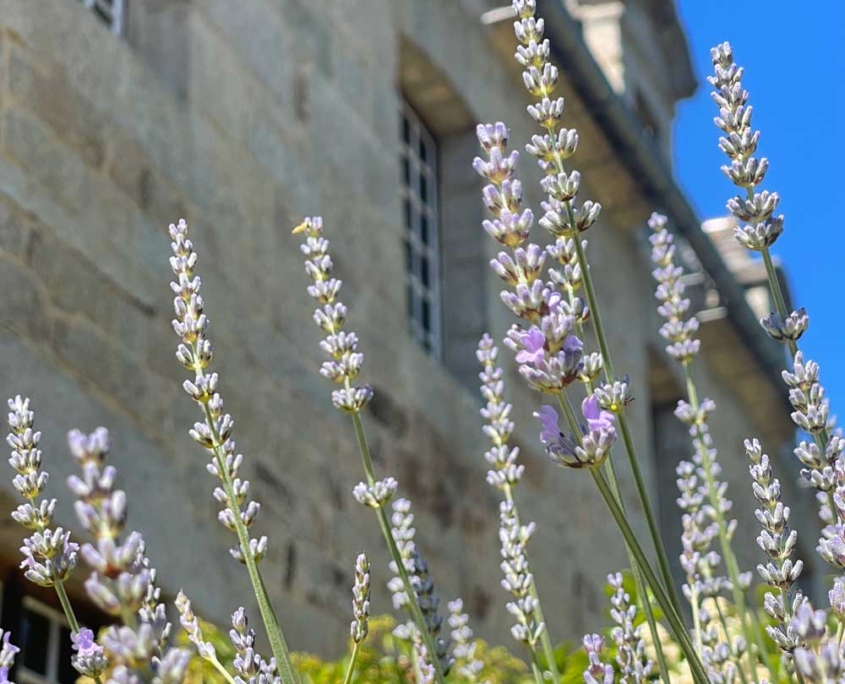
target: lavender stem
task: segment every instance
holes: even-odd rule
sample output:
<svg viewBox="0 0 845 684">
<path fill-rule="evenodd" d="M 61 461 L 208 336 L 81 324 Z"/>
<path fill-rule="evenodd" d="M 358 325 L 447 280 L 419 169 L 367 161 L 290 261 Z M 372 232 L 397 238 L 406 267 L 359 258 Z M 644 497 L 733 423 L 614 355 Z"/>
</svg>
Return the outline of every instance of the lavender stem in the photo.
<svg viewBox="0 0 845 684">
<path fill-rule="evenodd" d="M 397 572 L 403 583 L 408 596 L 412 614 L 425 647 L 430 656 L 431 664 L 434 669 L 435 678 L 438 684 L 444 684 L 444 678 L 439 660 L 436 656 L 437 652 L 433 638 L 426 625 L 425 619 L 419 604 L 419 600 L 411 582 L 401 554 L 391 531 L 390 523 L 384 508 L 380 506 L 375 509 L 382 532 L 391 555 L 397 567 Z M 359 412 L 354 410 L 351 414 L 366 476 L 371 487 L 375 482 L 375 477 L 371 454 L 368 444 Z"/>
<path fill-rule="evenodd" d="M 665 684 L 670 684 L 667 665 L 657 629 L 657 625 L 647 592 L 647 587 L 633 552 L 626 542 L 626 549 L 637 589 L 637 598 L 648 623 L 654 646 L 661 676 Z M 580 438 L 581 430 L 568 396 L 564 394 L 558 394 L 559 403 L 567 418 L 576 440 Z M 624 512 L 624 507 L 611 458 L 605 462 L 610 490 L 620 508 Z"/>
<path fill-rule="evenodd" d="M 768 661 L 768 652 L 763 641 L 760 627 L 753 610 L 747 610 L 744 593 L 740 581 L 738 564 L 729 539 L 724 516 L 718 499 L 713 474 L 709 447 L 698 434 L 695 439 L 698 444 L 702 460 L 702 470 L 706 479 L 708 496 L 712 505 L 722 553 L 729 576 L 734 604 L 737 610 L 747 644 L 747 655 L 752 676 L 755 682 L 759 683 L 754 655 L 751 645 L 753 643 L 757 646 L 761 659 Z M 698 413 L 700 406 L 697 391 L 691 372 L 690 363 L 682 363 L 685 375 L 688 401 L 694 412 Z"/>
<path fill-rule="evenodd" d="M 359 653 L 360 652 L 361 642 L 354 642 L 353 648 L 350 656 L 350 660 L 343 680 L 343 684 L 350 684 L 352 680 Z"/>
<path fill-rule="evenodd" d="M 709 680 L 697 653 L 694 648 L 684 625 L 668 598 L 652 569 L 629 523 L 625 514 L 614 497 L 606 480 L 601 472 L 594 468 L 589 469 L 598 489 L 627 544 L 635 558 L 654 594 L 659 606 L 663 610 L 672 631 L 687 658 L 693 677 L 697 684 L 709 684 Z"/>
<path fill-rule="evenodd" d="M 300 681 L 293 667 L 287 645 L 276 615 L 268 596 L 267 591 L 250 546 L 250 538 L 239 511 L 234 503 L 237 499 L 230 474 L 222 450 L 222 445 L 217 430 L 216 422 L 211 415 L 207 400 L 203 405 L 206 422 L 215 443 L 214 456 L 227 497 L 243 557 L 270 643 L 271 649 L 278 665 L 283 681 L 294 684 Z"/>
</svg>

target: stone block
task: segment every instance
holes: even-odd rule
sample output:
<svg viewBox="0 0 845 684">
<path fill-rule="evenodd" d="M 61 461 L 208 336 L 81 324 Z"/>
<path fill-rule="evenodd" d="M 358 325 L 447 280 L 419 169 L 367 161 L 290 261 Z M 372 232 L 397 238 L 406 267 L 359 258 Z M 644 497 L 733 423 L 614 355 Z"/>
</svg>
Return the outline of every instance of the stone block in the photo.
<svg viewBox="0 0 845 684">
<path fill-rule="evenodd" d="M 188 202 L 175 183 L 154 166 L 142 148 L 127 136 L 118 133 L 110 143 L 110 156 L 108 171 L 111 178 L 137 205 L 140 209 L 151 216 L 162 229 L 182 218 L 190 219 Z"/>
<path fill-rule="evenodd" d="M 68 148 L 63 145 L 32 116 L 18 109 L 7 109 L 2 116 L 3 143 L 6 150 L 35 175 L 51 195 L 67 206 L 72 211 L 80 211 L 90 199 L 84 193 L 86 176 L 83 161 Z"/>
<path fill-rule="evenodd" d="M 43 281 L 54 304 L 67 313 L 81 313 L 105 331 L 111 330 L 117 315 L 116 308 L 115 294 L 110 281 L 88 258 L 71 246 L 56 238 L 49 229 L 43 228 L 33 234 L 27 262 Z"/>
<path fill-rule="evenodd" d="M 42 287 L 35 273 L 23 266 L 17 261 L 4 254 L 0 254 L 0 324 L 27 336 L 34 340 L 39 341 L 45 338 L 49 327 L 49 319 Z"/>
<path fill-rule="evenodd" d="M 14 46 L 8 58 L 8 73 L 9 91 L 12 97 L 43 120 L 61 137 L 80 152 L 86 163 L 95 168 L 101 167 L 104 158 L 105 140 L 108 134 L 108 122 L 87 99 L 72 88 L 62 67 L 55 64 L 43 66 L 34 63 L 34 55 Z"/>
<path fill-rule="evenodd" d="M 0 195 L 0 251 L 16 255 L 24 255 L 29 245 L 31 231 L 29 219 L 18 205 L 8 196 Z"/>
<path fill-rule="evenodd" d="M 267 2 L 257 2 L 242 4 L 233 4 L 225 0 L 208 0 L 199 6 L 236 51 L 240 54 L 250 70 L 273 94 L 279 104 L 291 111 L 292 75 L 291 67 L 295 60 L 295 55 L 288 45 L 289 35 L 284 17 L 269 7 Z"/>
</svg>

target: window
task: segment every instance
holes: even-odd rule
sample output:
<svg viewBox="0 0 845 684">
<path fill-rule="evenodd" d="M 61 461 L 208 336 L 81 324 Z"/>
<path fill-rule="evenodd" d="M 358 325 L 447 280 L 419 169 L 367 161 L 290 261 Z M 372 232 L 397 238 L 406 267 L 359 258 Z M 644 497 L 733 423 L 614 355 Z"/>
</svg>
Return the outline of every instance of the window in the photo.
<svg viewBox="0 0 845 684">
<path fill-rule="evenodd" d="M 411 334 L 435 359 L 441 355 L 439 253 L 437 149 L 436 141 L 407 102 L 403 102 L 401 117 L 401 151 L 403 218 L 405 228 L 406 282 L 408 316 Z"/>
<path fill-rule="evenodd" d="M 16 677 L 19 684 L 74 684 L 79 676 L 71 664 L 72 646 L 71 633 L 63 614 L 29 596 L 25 596 L 22 602 L 19 627 L 14 633 L 21 652 L 16 660 L 17 668 Z"/>
<path fill-rule="evenodd" d="M 75 684 L 80 676 L 71 663 L 72 650 L 71 631 L 61 609 L 52 603 L 55 599 L 54 592 L 34 587 L 15 570 L 0 570 L 0 621 L 2 628 L 12 633 L 12 640 L 20 649 L 11 678 L 19 684 Z M 74 607 L 81 624 L 90 627 L 96 633 L 103 624 L 103 616 L 84 601 L 75 601 Z"/>
<path fill-rule="evenodd" d="M 90 10 L 117 35 L 122 35 L 124 31 L 127 0 L 81 0 L 84 6 Z"/>
</svg>

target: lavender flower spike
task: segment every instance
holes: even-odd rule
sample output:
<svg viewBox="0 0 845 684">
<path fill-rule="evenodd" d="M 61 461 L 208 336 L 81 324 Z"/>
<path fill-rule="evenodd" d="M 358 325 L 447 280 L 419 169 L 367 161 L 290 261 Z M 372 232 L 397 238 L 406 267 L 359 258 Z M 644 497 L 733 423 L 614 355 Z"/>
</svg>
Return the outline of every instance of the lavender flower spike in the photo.
<svg viewBox="0 0 845 684">
<path fill-rule="evenodd" d="M 757 188 L 764 180 L 768 167 L 768 159 L 754 157 L 761 133 L 751 127 L 752 109 L 748 104 L 749 95 L 742 85 L 743 70 L 734 61 L 732 48 L 727 42 L 710 50 L 715 73 L 707 79 L 714 89 L 712 96 L 719 109 L 719 116 L 714 119 L 715 124 L 725 135 L 719 139 L 719 146 L 729 159 L 731 164 L 721 167 L 724 174 L 743 191 L 745 196 L 737 196 L 728 202 L 728 208 L 740 221 L 747 222 L 745 226 L 736 229 L 736 238 L 749 249 L 767 253 L 783 231 L 783 216 L 774 216 L 779 200 L 777 193 L 757 192 Z"/>
<path fill-rule="evenodd" d="M 175 604 L 180 616 L 180 622 L 188 636 L 189 640 L 196 646 L 199 656 L 209 662 L 231 684 L 235 684 L 234 679 L 218 659 L 214 645 L 204 639 L 199 620 L 192 610 L 191 603 L 184 592 L 180 590 L 175 601 Z"/>
<path fill-rule="evenodd" d="M 764 598 L 764 608 L 775 624 L 765 629 L 772 640 L 787 654 L 792 654 L 800 642 L 790 625 L 795 606 L 804 602 L 801 589 L 791 590 L 803 570 L 803 561 L 790 559 L 797 541 L 797 532 L 789 528 L 790 509 L 782 504 L 779 480 L 773 477 L 769 457 L 763 453 L 759 440 L 745 440 L 746 454 L 751 462 L 749 470 L 753 483 L 753 493 L 760 507 L 755 514 L 763 529 L 756 540 L 769 559 L 766 565 L 758 565 L 758 573 L 769 586 L 780 591 L 775 595 L 768 591 Z"/>
<path fill-rule="evenodd" d="M 313 282 L 307 293 L 321 305 L 314 313 L 314 321 L 327 335 L 319 345 L 330 359 L 322 364 L 321 375 L 342 386 L 331 393 L 334 406 L 343 411 L 353 413 L 360 412 L 372 397 L 372 390 L 368 385 L 358 386 L 354 385 L 363 363 L 363 354 L 358 351 L 358 340 L 355 332 L 347 332 L 343 330 L 348 308 L 336 299 L 342 287 L 342 281 L 332 276 L 333 263 L 329 251 L 329 242 L 322 234 L 322 217 L 308 217 L 292 232 L 305 234 L 305 240 L 300 249 L 306 257 L 306 271 Z"/>
<path fill-rule="evenodd" d="M 76 566 L 78 558 L 78 545 L 70 540 L 70 531 L 51 527 L 56 500 L 40 499 L 48 480 L 48 473 L 41 470 L 42 453 L 38 446 L 42 434 L 34 429 L 34 413 L 30 408 L 30 399 L 17 396 L 8 401 L 9 410 L 8 419 L 10 430 L 7 441 L 12 450 L 9 462 L 17 473 L 13 480 L 13 486 L 26 502 L 18 507 L 11 515 L 14 520 L 32 532 L 24 541 L 24 545 L 21 549 L 24 558 L 20 566 L 25 572 L 25 576 L 34 583 L 46 587 L 56 586 L 56 592 L 63 593 L 62 585 Z M 75 623 L 68 615 L 69 622 Z"/>
<path fill-rule="evenodd" d="M 268 597 L 258 565 L 267 552 L 268 537 L 251 538 L 249 531 L 260 510 L 260 504 L 249 499 L 249 482 L 238 477 L 243 458 L 232 439 L 234 420 L 223 408 L 223 400 L 218 390 L 218 374 L 207 372 L 213 357 L 213 347 L 208 335 L 209 322 L 204 310 L 204 302 L 200 293 L 201 280 L 196 271 L 198 256 L 190 239 L 186 222 L 182 220 L 168 227 L 173 255 L 169 261 L 175 278 L 170 287 L 175 295 L 173 328 L 180 340 L 176 354 L 177 359 L 194 377 L 182 383 L 186 393 L 196 402 L 204 419 L 196 423 L 188 434 L 212 456 L 206 468 L 222 485 L 214 489 L 214 497 L 223 506 L 217 517 L 222 525 L 237 534 L 238 544 L 230 548 L 231 555 L 246 566 L 272 650 L 286 682 L 292 684 L 300 681 L 292 665 L 285 639 Z"/>
<path fill-rule="evenodd" d="M 106 464 L 110 443 L 107 430 L 99 428 L 88 436 L 75 429 L 68 434 L 69 448 L 82 473 L 68 478 L 68 485 L 77 498 L 75 506 L 80 523 L 95 538 L 95 543 L 82 545 L 81 554 L 92 571 L 85 585 L 89 597 L 101 610 L 120 619 L 124 625 L 111 625 L 96 644 L 89 629 L 78 632 L 73 641 L 75 652 L 73 665 L 82 673 L 95 678 L 110 666 L 121 681 L 129 682 L 150 672 L 164 682 L 180 682 L 184 676 L 191 655 L 186 649 L 170 648 L 167 644 L 171 628 L 155 582 L 156 573 L 145 553 L 145 542 L 139 533 L 133 531 L 121 539 L 125 527 L 127 506 L 125 492 L 115 488 L 117 474 L 114 467 Z"/>
<path fill-rule="evenodd" d="M 533 635 L 538 634 L 546 658 L 552 682 L 560 679 L 555 661 L 551 639 L 547 631 L 536 585 L 530 572 L 526 545 L 535 524 L 521 524 L 513 490 L 521 480 L 525 467 L 518 463 L 519 448 L 509 446 L 509 441 L 515 426 L 511 419 L 512 405 L 505 401 L 504 392 L 503 369 L 497 364 L 499 351 L 489 334 L 484 334 L 480 341 L 476 355 L 483 368 L 479 376 L 482 382 L 481 393 L 487 404 L 480 412 L 486 423 L 482 429 L 492 444 L 484 456 L 491 469 L 487 471 L 487 482 L 502 492 L 504 499 L 500 508 L 500 525 L 499 534 L 503 559 L 502 569 L 505 576 L 502 586 L 516 598 L 515 609 L 511 609 L 518 621 L 512 630 L 515 638 L 534 649 Z"/>
<path fill-rule="evenodd" d="M 229 633 L 230 640 L 236 651 L 236 655 L 233 663 L 236 674 L 235 683 L 242 682 L 249 684 L 281 684 L 282 680 L 279 675 L 276 659 L 272 657 L 269 661 L 259 654 L 255 645 L 256 636 L 254 630 L 249 627 L 247 616 L 242 606 L 232 616 L 232 628 Z"/>
<path fill-rule="evenodd" d="M 422 652 L 433 655 L 433 676 L 438 684 L 443 684 L 444 673 L 450 666 L 447 642 L 438 638 L 439 626 L 431 622 L 438 606 L 427 603 L 432 597 L 426 594 L 427 567 L 421 559 L 403 553 L 395 524 L 392 529 L 385 508 L 399 486 L 394 478 L 377 479 L 361 416 L 373 393 L 369 385 L 356 383 L 365 358 L 358 348 L 357 334 L 344 330 L 348 308 L 337 299 L 343 283 L 332 275 L 333 262 L 329 252 L 329 242 L 323 235 L 323 223 L 321 217 L 307 217 L 291 232 L 304 235 L 305 239 L 300 248 L 305 257 L 305 270 L 312 282 L 306 291 L 319 304 L 312 318 L 326 335 L 319 345 L 329 359 L 322 364 L 320 374 L 340 386 L 332 394 L 332 402 L 337 409 L 350 414 L 355 430 L 366 478 L 353 489 L 353 495 L 359 503 L 375 510 L 392 559 L 391 567 L 397 576 L 393 579 L 394 602 L 404 596 L 401 605 L 409 610 L 415 624 L 406 626 L 408 634 L 422 640 Z M 411 503 L 401 499 L 393 503 L 395 511 L 397 506 L 408 509 Z M 411 554 L 417 554 L 411 542 Z"/>
<path fill-rule="evenodd" d="M 414 596 L 410 597 L 406 590 L 406 583 L 401 576 L 398 565 L 394 560 L 389 563 L 394 576 L 387 585 L 393 596 L 393 604 L 396 609 L 404 609 L 410 612 L 415 600 L 424 617 L 424 626 L 431 642 L 435 644 L 435 656 L 444 675 L 448 674 L 454 661 L 449 652 L 451 640 L 441 637 L 443 618 L 439 613 L 440 599 L 435 589 L 434 581 L 429 572 L 427 561 L 421 556 L 414 541 L 415 531 L 413 527 L 414 517 L 410 510 L 411 502 L 405 499 L 398 499 L 392 503 L 393 513 L 391 518 L 392 532 L 401 556 L 404 568 L 408 575 Z M 423 638 L 413 621 L 397 627 L 395 633 L 398 637 L 411 640 L 417 645 L 425 647 Z M 424 652 L 429 653 L 426 647 Z"/>
<path fill-rule="evenodd" d="M 600 635 L 596 634 L 584 635 L 582 642 L 589 659 L 589 666 L 583 675 L 585 684 L 614 684 L 615 678 L 613 667 L 601 661 L 601 653 L 603 646 L 603 641 Z"/>
<path fill-rule="evenodd" d="M 624 589 L 623 578 L 619 572 L 608 576 L 608 582 L 615 592 L 611 599 L 611 616 L 616 625 L 612 631 L 612 636 L 617 647 L 617 654 L 616 659 L 625 683 L 630 684 L 643 684 L 648 681 L 654 668 L 654 663 L 645 656 L 645 644 L 640 635 L 640 626 L 635 626 L 634 622 L 637 616 L 637 606 L 631 603 L 630 597 Z"/>
<path fill-rule="evenodd" d="M 368 623 L 370 612 L 370 566 L 366 554 L 360 554 L 356 560 L 355 573 L 355 582 L 353 588 L 353 613 L 354 619 L 351 624 L 350 630 L 353 641 L 357 644 L 362 642 L 368 634 Z"/>
<path fill-rule="evenodd" d="M 449 615 L 448 622 L 451 629 L 451 638 L 455 645 L 453 651 L 458 666 L 456 671 L 471 684 L 476 684 L 479 680 L 480 675 L 483 668 L 483 663 L 475 658 L 477 643 L 473 638 L 473 632 L 469 625 L 469 616 L 463 612 L 463 602 L 460 598 L 448 603 Z"/>
<path fill-rule="evenodd" d="M 197 403 L 205 420 L 196 423 L 190 433 L 191 437 L 212 455 L 207 469 L 220 480 L 223 486 L 215 488 L 214 497 L 223 505 L 218 517 L 222 525 L 238 534 L 239 544 L 231 549 L 232 556 L 244 563 L 257 563 L 262 559 L 267 547 L 267 538 L 247 539 L 247 529 L 254 523 L 261 505 L 248 499 L 250 482 L 237 478 L 243 456 L 236 453 L 235 443 L 231 438 L 234 427 L 233 417 L 223 412 L 223 400 L 218 391 L 218 374 L 206 372 L 213 358 L 213 348 L 208 335 L 209 322 L 204 310 L 204 302 L 200 293 L 201 279 L 196 273 L 198 257 L 188 236 L 188 225 L 182 220 L 176 225 L 171 224 L 169 228 L 173 253 L 170 262 L 175 278 L 170 287 L 175 294 L 174 305 L 176 315 L 172 325 L 180 340 L 176 355 L 181 364 L 194 375 L 194 379 L 183 382 L 184 391 Z"/>
</svg>

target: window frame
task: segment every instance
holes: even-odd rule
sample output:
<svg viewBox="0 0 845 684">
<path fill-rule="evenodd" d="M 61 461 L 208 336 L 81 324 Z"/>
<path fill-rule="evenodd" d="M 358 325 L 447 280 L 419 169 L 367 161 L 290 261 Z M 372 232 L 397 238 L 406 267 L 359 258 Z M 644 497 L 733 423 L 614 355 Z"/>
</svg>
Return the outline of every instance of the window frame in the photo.
<svg viewBox="0 0 845 684">
<path fill-rule="evenodd" d="M 24 595 L 21 600 L 21 609 L 44 617 L 49 622 L 46 650 L 45 674 L 41 674 L 30 669 L 22 661 L 17 665 L 15 675 L 19 684 L 62 684 L 59 678 L 60 668 L 60 659 L 62 640 L 62 630 L 70 631 L 70 627 L 63 613 L 30 595 Z M 19 628 L 23 625 L 24 617 L 22 613 Z"/>
<path fill-rule="evenodd" d="M 439 148 L 437 140 L 406 98 L 402 95 L 400 105 L 400 175 L 402 204 L 403 242 L 405 250 L 407 314 L 411 336 L 435 359 L 442 359 L 442 300 L 440 233 L 441 214 L 440 199 Z M 428 302 L 428 327 L 425 326 L 424 305 Z M 423 266 L 426 262 L 428 269 L 428 283 L 423 276 Z M 421 189 L 425 180 L 425 199 Z M 406 125 L 408 129 L 407 140 L 405 133 Z"/>
<path fill-rule="evenodd" d="M 125 32 L 128 0 L 81 0 L 84 7 L 90 11 L 109 28 L 112 33 L 117 36 L 123 36 Z"/>
</svg>

